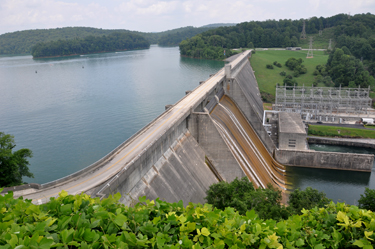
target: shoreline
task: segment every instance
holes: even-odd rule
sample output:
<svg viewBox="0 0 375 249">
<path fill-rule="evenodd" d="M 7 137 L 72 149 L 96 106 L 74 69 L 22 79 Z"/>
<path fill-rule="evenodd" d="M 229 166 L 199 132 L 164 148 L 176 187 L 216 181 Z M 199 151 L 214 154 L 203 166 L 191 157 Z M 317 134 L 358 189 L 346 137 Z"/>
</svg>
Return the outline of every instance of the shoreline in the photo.
<svg viewBox="0 0 375 249">
<path fill-rule="evenodd" d="M 106 53 L 121 52 L 137 50 L 148 49 L 151 47 L 146 47 L 148 48 L 144 48 L 130 49 L 119 50 L 107 51 L 102 51 L 87 53 L 74 54 L 64 55 L 45 56 L 39 57 L 34 57 L 33 55 L 33 59 L 46 59 L 51 58 L 68 57 L 81 56 L 81 55 L 98 54 Z"/>
</svg>

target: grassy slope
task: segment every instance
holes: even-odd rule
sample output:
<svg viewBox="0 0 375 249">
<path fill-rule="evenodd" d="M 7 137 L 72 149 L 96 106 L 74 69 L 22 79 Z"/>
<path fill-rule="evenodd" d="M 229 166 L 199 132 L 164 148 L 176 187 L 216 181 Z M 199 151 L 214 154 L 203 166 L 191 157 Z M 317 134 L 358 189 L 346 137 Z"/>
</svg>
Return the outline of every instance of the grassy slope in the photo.
<svg viewBox="0 0 375 249">
<path fill-rule="evenodd" d="M 280 50 L 259 50 L 254 54 L 253 54 L 250 60 L 252 66 L 259 85 L 260 90 L 268 93 L 275 96 L 275 87 L 277 83 L 282 84 L 284 77 L 279 74 L 282 71 L 286 71 L 288 75 L 294 72 L 290 70 L 284 65 L 287 60 L 292 57 L 297 58 L 303 58 L 303 64 L 308 69 L 307 73 L 296 78 L 298 85 L 302 86 L 303 84 L 306 86 L 311 86 L 314 80 L 314 75 L 312 74 L 315 69 L 316 65 L 322 64 L 326 64 L 329 55 L 324 55 L 324 51 L 314 51 L 314 58 L 306 59 L 307 50 L 296 51 Z M 280 62 L 283 66 L 280 68 L 274 66 L 274 69 L 267 69 L 266 66 L 268 64 L 273 64 L 274 61 Z M 318 86 L 324 86 L 322 83 Z"/>
<path fill-rule="evenodd" d="M 361 129 L 351 128 L 339 127 L 331 126 L 313 125 L 309 125 L 309 129 L 308 131 L 309 135 L 315 135 L 332 137 L 337 136 L 353 137 L 364 138 L 375 138 L 375 130 Z M 338 130 L 340 130 L 340 134 L 339 135 Z"/>
</svg>

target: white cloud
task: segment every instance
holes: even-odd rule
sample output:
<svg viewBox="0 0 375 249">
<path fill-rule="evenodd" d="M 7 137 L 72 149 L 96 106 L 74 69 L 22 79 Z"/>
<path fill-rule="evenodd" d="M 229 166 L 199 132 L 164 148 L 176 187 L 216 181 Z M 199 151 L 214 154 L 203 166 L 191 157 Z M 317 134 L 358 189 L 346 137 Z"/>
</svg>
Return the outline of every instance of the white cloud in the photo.
<svg viewBox="0 0 375 249">
<path fill-rule="evenodd" d="M 173 13 L 176 9 L 178 5 L 178 1 L 173 1 L 169 2 L 165 1 L 140 0 L 132 0 L 125 3 L 120 4 L 119 9 L 120 12 L 127 13 L 131 13 L 134 15 L 164 15 L 173 14 Z"/>
<path fill-rule="evenodd" d="M 187 26 L 200 26 L 213 23 L 236 23 L 253 20 L 280 19 L 297 19 L 315 16 L 330 16 L 340 13 L 349 13 L 353 14 L 370 12 L 374 13 L 375 7 L 375 0 L 334 0 L 330 1 L 310 0 L 234 0 L 230 1 L 224 0 L 110 0 L 103 1 L 94 0 L 0 0 L 0 34 L 6 32 L 29 29 L 62 27 L 69 26 L 81 26 L 116 29 L 120 28 L 141 31 L 160 31 Z"/>
</svg>

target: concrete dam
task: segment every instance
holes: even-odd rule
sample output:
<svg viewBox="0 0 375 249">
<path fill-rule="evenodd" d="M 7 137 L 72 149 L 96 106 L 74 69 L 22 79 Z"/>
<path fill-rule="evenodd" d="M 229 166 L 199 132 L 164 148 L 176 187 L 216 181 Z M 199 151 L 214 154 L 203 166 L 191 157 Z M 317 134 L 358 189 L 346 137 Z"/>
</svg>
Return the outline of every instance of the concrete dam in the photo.
<svg viewBox="0 0 375 249">
<path fill-rule="evenodd" d="M 182 200 L 186 203 L 191 202 L 204 202 L 206 191 L 211 184 L 221 181 L 231 181 L 237 178 L 248 177 L 254 186 L 263 188 L 270 184 L 283 191 L 286 190 L 285 175 L 285 167 L 273 159 L 275 146 L 263 126 L 263 107 L 257 83 L 249 61 L 252 51 L 247 51 L 231 58 L 226 66 L 194 89 L 143 128 L 99 161 L 73 174 L 46 184 L 30 184 L 4 189 L 4 191 L 13 190 L 15 197 L 22 196 L 39 204 L 46 202 L 63 190 L 71 194 L 87 193 L 94 197 L 105 197 L 119 191 L 122 195 L 121 202 L 128 205 L 134 203 L 141 195 L 153 200 L 158 198 L 171 202 Z"/>
</svg>

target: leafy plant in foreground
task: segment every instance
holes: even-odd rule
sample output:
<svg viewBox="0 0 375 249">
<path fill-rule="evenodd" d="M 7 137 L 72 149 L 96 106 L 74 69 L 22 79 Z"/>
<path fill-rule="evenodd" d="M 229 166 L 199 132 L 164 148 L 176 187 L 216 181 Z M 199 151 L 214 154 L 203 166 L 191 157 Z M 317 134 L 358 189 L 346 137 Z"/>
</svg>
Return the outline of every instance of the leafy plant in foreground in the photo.
<svg viewBox="0 0 375 249">
<path fill-rule="evenodd" d="M 32 204 L 30 200 L 14 199 L 11 192 L 0 197 L 0 248 L 182 248 L 311 248 L 349 248 L 358 247 L 366 249 L 373 248 L 372 244 L 375 239 L 375 216 L 373 212 L 361 209 L 341 203 L 335 204 L 331 203 L 324 208 L 314 208 L 310 210 L 303 210 L 301 215 L 295 215 L 280 221 L 260 219 L 254 210 L 247 211 L 245 215 L 241 215 L 232 208 L 217 209 L 208 204 L 203 205 L 190 203 L 185 207 L 181 201 L 177 203 L 168 203 L 160 200 L 150 201 L 143 196 L 133 209 L 118 202 L 121 196 L 117 194 L 106 199 L 92 198 L 85 194 L 72 196 L 63 191 L 58 198 L 51 198 L 50 202 L 39 206 Z"/>
</svg>

